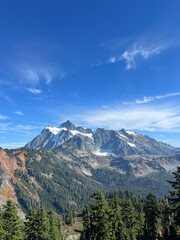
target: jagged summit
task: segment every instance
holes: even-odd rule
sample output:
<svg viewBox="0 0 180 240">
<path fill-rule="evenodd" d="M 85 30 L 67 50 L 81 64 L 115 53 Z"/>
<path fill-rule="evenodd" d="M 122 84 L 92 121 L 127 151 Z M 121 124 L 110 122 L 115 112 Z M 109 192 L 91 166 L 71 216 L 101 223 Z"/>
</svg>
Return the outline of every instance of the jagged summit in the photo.
<svg viewBox="0 0 180 240">
<path fill-rule="evenodd" d="M 132 155 L 155 154 L 169 154 L 177 152 L 177 149 L 169 145 L 159 142 L 154 139 L 147 136 L 144 136 L 136 132 L 128 131 L 123 128 L 118 131 L 112 130 L 108 130 L 103 128 L 99 128 L 95 131 L 89 128 L 85 128 L 81 126 L 75 126 L 69 119 L 58 127 L 51 126 L 47 126 L 41 133 L 30 142 L 25 145 L 26 148 L 31 148 L 35 149 L 41 147 L 49 148 L 54 149 L 72 149 L 70 151 L 79 150 L 91 153 L 96 155 L 105 156 L 112 154 L 119 155 Z"/>
<path fill-rule="evenodd" d="M 76 128 L 76 126 L 69 120 L 67 120 L 67 121 L 61 124 L 60 127 L 61 128 L 65 128 L 71 130 L 75 130 Z"/>
</svg>

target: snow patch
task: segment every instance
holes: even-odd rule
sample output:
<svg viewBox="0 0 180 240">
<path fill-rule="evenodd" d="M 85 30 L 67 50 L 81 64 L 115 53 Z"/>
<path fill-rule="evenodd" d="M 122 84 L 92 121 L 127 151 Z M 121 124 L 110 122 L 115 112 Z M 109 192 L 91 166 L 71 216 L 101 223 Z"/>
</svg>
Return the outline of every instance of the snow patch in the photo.
<svg viewBox="0 0 180 240">
<path fill-rule="evenodd" d="M 99 156 L 108 156 L 112 151 L 112 149 L 99 149 L 95 151 L 92 153 Z"/>
<path fill-rule="evenodd" d="M 74 135 L 81 135 L 91 138 L 93 141 L 93 135 L 90 133 L 83 133 L 76 130 L 70 130 L 70 132 Z"/>
<path fill-rule="evenodd" d="M 119 135 L 124 138 L 128 139 L 126 136 L 118 132 Z"/>
<path fill-rule="evenodd" d="M 137 133 L 130 131 L 125 130 L 127 131 L 125 132 L 131 135 L 136 135 Z"/>
<path fill-rule="evenodd" d="M 49 126 L 44 129 L 47 129 L 55 135 L 59 133 L 61 130 L 61 129 L 56 127 L 50 126 Z"/>
<path fill-rule="evenodd" d="M 130 166 L 133 168 L 136 168 L 137 167 L 135 163 L 130 162 L 129 165 Z"/>
<path fill-rule="evenodd" d="M 133 143 L 131 143 L 127 142 L 128 145 L 132 147 L 136 147 L 137 146 Z"/>
<path fill-rule="evenodd" d="M 59 128 L 51 126 L 49 126 L 45 128 L 47 129 L 54 134 L 54 136 L 51 141 L 57 142 L 59 138 L 60 133 L 63 131 L 68 131 L 68 129 L 66 128 Z M 79 135 L 83 135 L 83 136 L 91 138 L 93 141 L 93 134 L 91 133 L 83 133 L 76 130 L 69 130 L 69 132 L 70 132 L 72 136 Z M 70 136 L 69 138 L 71 138 Z"/>
<path fill-rule="evenodd" d="M 81 170 L 84 174 L 88 176 L 92 176 L 91 170 L 90 172 L 88 169 L 82 168 Z"/>
<path fill-rule="evenodd" d="M 53 137 L 51 141 L 57 142 L 60 134 L 62 131 L 67 131 L 69 129 L 63 128 L 58 128 L 59 130 L 60 131 L 56 133 L 54 137 Z"/>
<path fill-rule="evenodd" d="M 126 171 L 123 170 L 118 168 L 117 171 L 121 174 L 126 174 Z"/>
</svg>

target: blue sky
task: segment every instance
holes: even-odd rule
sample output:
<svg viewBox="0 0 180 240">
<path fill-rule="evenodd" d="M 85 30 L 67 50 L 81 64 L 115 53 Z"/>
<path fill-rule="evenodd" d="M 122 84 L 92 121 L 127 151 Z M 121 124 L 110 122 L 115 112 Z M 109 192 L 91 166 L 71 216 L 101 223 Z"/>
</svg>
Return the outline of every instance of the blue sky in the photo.
<svg viewBox="0 0 180 240">
<path fill-rule="evenodd" d="M 179 13 L 180 5 L 179 0 L 170 1 L 164 0 L 153 0 L 149 1 L 139 0 L 101 0 L 97 1 L 69 0 L 35 0 L 28 1 L 20 0 L 7 0 L 0 2 L 0 146 L 9 148 L 19 147 L 31 140 L 47 125 L 57 126 L 62 122 L 68 119 L 77 124 L 92 128 L 103 127 L 110 129 L 119 129 L 124 128 L 145 134 L 175 146 L 180 146 L 180 17 Z"/>
</svg>

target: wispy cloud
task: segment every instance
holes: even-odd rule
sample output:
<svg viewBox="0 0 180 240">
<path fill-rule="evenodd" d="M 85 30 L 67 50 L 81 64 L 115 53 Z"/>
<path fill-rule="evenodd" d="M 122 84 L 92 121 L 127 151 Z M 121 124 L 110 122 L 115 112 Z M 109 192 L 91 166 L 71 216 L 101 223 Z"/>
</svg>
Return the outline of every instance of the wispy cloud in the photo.
<svg viewBox="0 0 180 240">
<path fill-rule="evenodd" d="M 162 45 L 155 48 L 150 48 L 152 49 L 145 48 L 141 46 L 134 45 L 132 49 L 127 50 L 123 53 L 119 59 L 120 60 L 125 60 L 126 64 L 126 70 L 132 69 L 136 69 L 136 59 L 137 57 L 141 57 L 142 59 L 146 59 L 153 55 L 158 55 L 163 49 Z"/>
<path fill-rule="evenodd" d="M 99 109 L 95 109 L 84 111 L 82 113 L 69 116 L 67 117 L 78 123 L 82 123 L 83 125 L 96 128 L 97 127 L 102 127 L 112 129 L 118 129 L 125 128 L 131 130 L 138 130 L 155 131 L 176 132 L 180 132 L 180 108 L 170 105 L 148 106 L 144 107 L 141 105 L 135 105 L 131 106 L 122 107 L 124 106 L 104 108 L 100 107 Z"/>
<path fill-rule="evenodd" d="M 0 131 L 5 132 L 17 133 L 21 133 L 28 134 L 34 132 L 32 131 L 42 130 L 44 126 L 42 125 L 44 124 L 39 125 L 23 124 L 25 125 L 21 124 L 17 124 L 17 125 L 13 123 L 9 122 L 5 123 L 0 123 Z"/>
<path fill-rule="evenodd" d="M 2 64 L 0 71 L 1 79 L 0 80 L 0 84 L 4 84 L 12 86 L 16 85 L 17 91 L 20 87 L 24 88 L 31 87 L 37 88 L 42 82 L 48 85 L 51 84 L 54 79 L 62 79 L 66 74 L 62 65 L 61 56 L 61 49 L 57 46 L 52 43 L 42 43 L 40 44 L 36 42 L 30 42 L 32 43 L 17 44 L 19 45 L 14 44 L 13 49 L 10 53 L 7 49 L 7 58 L 4 64 Z M 58 61 L 56 60 L 58 55 Z"/>
<path fill-rule="evenodd" d="M 125 39 L 113 40 L 109 41 L 104 44 L 99 45 L 111 51 L 111 57 L 104 64 L 110 63 L 113 64 L 119 62 L 125 62 L 125 68 L 126 70 L 135 69 L 137 68 L 137 63 L 144 60 L 148 59 L 151 57 L 158 55 L 162 52 L 171 47 L 177 45 L 177 40 L 173 39 L 166 33 L 159 34 L 159 31 L 155 30 L 148 33 L 138 37 L 133 37 Z"/>
<path fill-rule="evenodd" d="M 108 61 L 108 63 L 115 63 L 121 61 L 125 61 L 126 65 L 126 70 L 135 69 L 136 69 L 136 60 L 139 59 L 147 59 L 152 56 L 155 55 L 157 55 L 165 49 L 165 45 L 154 46 L 146 47 L 148 46 L 143 46 L 140 44 L 134 44 L 134 45 L 130 47 L 130 48 L 126 50 L 118 57 L 111 57 Z"/>
<path fill-rule="evenodd" d="M 25 114 L 20 111 L 16 111 L 15 114 L 22 116 Z"/>
<path fill-rule="evenodd" d="M 111 57 L 108 61 L 108 63 L 114 63 L 118 61 L 119 60 L 115 57 Z"/>
<path fill-rule="evenodd" d="M 2 143 L 1 145 L 0 143 L 0 147 L 4 148 L 11 149 L 17 148 L 24 147 L 26 143 L 24 142 L 18 142 L 20 143 L 16 142 L 11 142 L 7 144 Z"/>
<path fill-rule="evenodd" d="M 180 92 L 175 92 L 177 93 L 171 93 L 163 95 L 157 96 L 150 96 L 146 97 L 146 95 L 142 100 L 138 100 L 138 98 L 135 102 L 139 104 L 141 104 L 153 101 L 157 99 L 161 99 L 171 97 L 180 95 Z"/>
<path fill-rule="evenodd" d="M 29 67 L 24 67 L 20 72 L 22 76 L 22 81 L 26 81 L 33 85 L 37 85 L 41 80 L 45 80 L 46 84 L 50 84 L 52 80 L 55 76 L 54 76 L 55 74 L 52 69 L 51 69 L 47 67 L 41 68 L 43 67 L 37 66 L 39 67 L 31 66 L 32 67 L 28 66 Z"/>
<path fill-rule="evenodd" d="M 28 91 L 34 94 L 39 94 L 43 91 L 42 90 L 34 88 L 28 88 Z"/>
<path fill-rule="evenodd" d="M 1 120 L 6 119 L 8 119 L 8 116 L 7 116 L 0 114 L 0 118 Z"/>
</svg>

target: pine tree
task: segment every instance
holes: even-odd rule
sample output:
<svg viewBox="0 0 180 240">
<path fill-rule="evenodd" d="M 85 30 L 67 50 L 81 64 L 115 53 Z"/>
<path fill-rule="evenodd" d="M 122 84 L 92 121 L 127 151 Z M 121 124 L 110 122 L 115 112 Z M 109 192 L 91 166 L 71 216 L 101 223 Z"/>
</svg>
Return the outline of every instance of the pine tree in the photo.
<svg viewBox="0 0 180 240">
<path fill-rule="evenodd" d="M 113 201 L 111 213 L 110 218 L 110 220 L 112 224 L 112 232 L 111 239 L 114 240 L 118 239 L 122 240 L 126 240 L 128 235 L 128 234 L 122 219 L 121 210 L 117 199 L 114 199 Z"/>
<path fill-rule="evenodd" d="M 66 215 L 64 214 L 62 214 L 62 225 L 65 226 L 66 222 Z"/>
<path fill-rule="evenodd" d="M 82 214 L 83 216 L 83 227 L 84 229 L 82 234 L 81 237 L 82 240 L 87 240 L 85 239 L 90 240 L 91 238 L 91 223 L 90 212 L 90 208 L 86 207 L 83 212 Z"/>
<path fill-rule="evenodd" d="M 169 181 L 169 182 L 172 186 L 175 189 L 171 191 L 170 190 L 171 197 L 169 199 L 172 204 L 173 208 L 173 211 L 175 215 L 174 220 L 175 220 L 175 224 L 178 226 L 180 226 L 180 167 L 177 167 L 177 172 L 172 173 L 174 174 L 175 181 Z"/>
<path fill-rule="evenodd" d="M 2 209 L 0 207 L 0 240 L 4 240 L 5 238 L 4 222 Z"/>
<path fill-rule="evenodd" d="M 38 235 L 37 231 L 38 227 L 37 217 L 37 213 L 35 209 L 32 209 L 26 217 L 25 228 L 25 239 L 30 240 L 36 240 Z"/>
<path fill-rule="evenodd" d="M 145 225 L 146 235 L 146 239 L 153 240 L 154 240 L 157 238 L 157 234 L 158 226 L 157 226 L 159 215 L 160 217 L 160 213 L 157 201 L 155 196 L 151 193 L 149 193 L 146 198 L 145 205 L 144 204 L 145 220 Z"/>
<path fill-rule="evenodd" d="M 165 196 L 164 200 L 162 202 L 162 207 L 161 205 L 162 211 L 162 219 L 161 223 L 163 228 L 163 236 L 165 240 L 170 240 L 170 227 L 172 223 L 172 215 L 171 210 L 169 204 L 168 198 Z"/>
<path fill-rule="evenodd" d="M 109 220 L 109 216 L 110 210 L 107 202 L 102 192 L 101 191 L 97 191 L 97 193 L 92 195 L 91 197 L 95 200 L 94 204 L 92 206 L 92 226 L 94 230 L 94 240 L 96 239 L 101 240 L 106 240 L 110 239 L 111 231 L 111 223 Z"/>
<path fill-rule="evenodd" d="M 126 200 L 124 204 L 123 205 L 122 213 L 123 219 L 123 221 L 125 225 L 128 230 L 130 236 L 132 240 L 136 239 L 136 236 L 138 232 L 137 233 L 138 228 L 138 224 L 137 219 L 138 215 L 131 201 L 129 199 L 127 202 Z"/>
<path fill-rule="evenodd" d="M 83 219 L 84 231 L 81 239 L 90 240 L 107 240 L 111 239 L 111 223 L 109 220 L 110 210 L 107 202 L 102 192 L 98 191 L 97 193 L 92 195 L 91 197 L 95 200 L 93 204 L 91 206 L 89 210 L 85 215 Z"/>
<path fill-rule="evenodd" d="M 37 218 L 37 239 L 46 240 L 50 240 L 49 232 L 50 228 L 49 220 L 47 216 L 47 214 L 45 210 L 46 209 L 41 209 L 38 211 Z"/>
<path fill-rule="evenodd" d="M 60 224 L 60 220 L 56 217 L 54 212 L 51 209 L 48 213 L 48 215 L 50 226 L 49 235 L 51 240 L 60 240 L 61 238 Z"/>
<path fill-rule="evenodd" d="M 4 207 L 3 217 L 4 221 L 4 229 L 6 233 L 5 234 L 5 239 L 8 240 L 19 240 L 23 239 L 23 235 L 21 230 L 22 228 L 22 220 L 21 222 L 19 215 L 18 217 L 18 213 L 16 205 L 10 200 L 8 200 L 6 205 Z"/>
<path fill-rule="evenodd" d="M 74 224 L 74 220 L 73 213 L 72 211 L 69 211 L 66 217 L 66 224 L 72 226 Z"/>
</svg>

